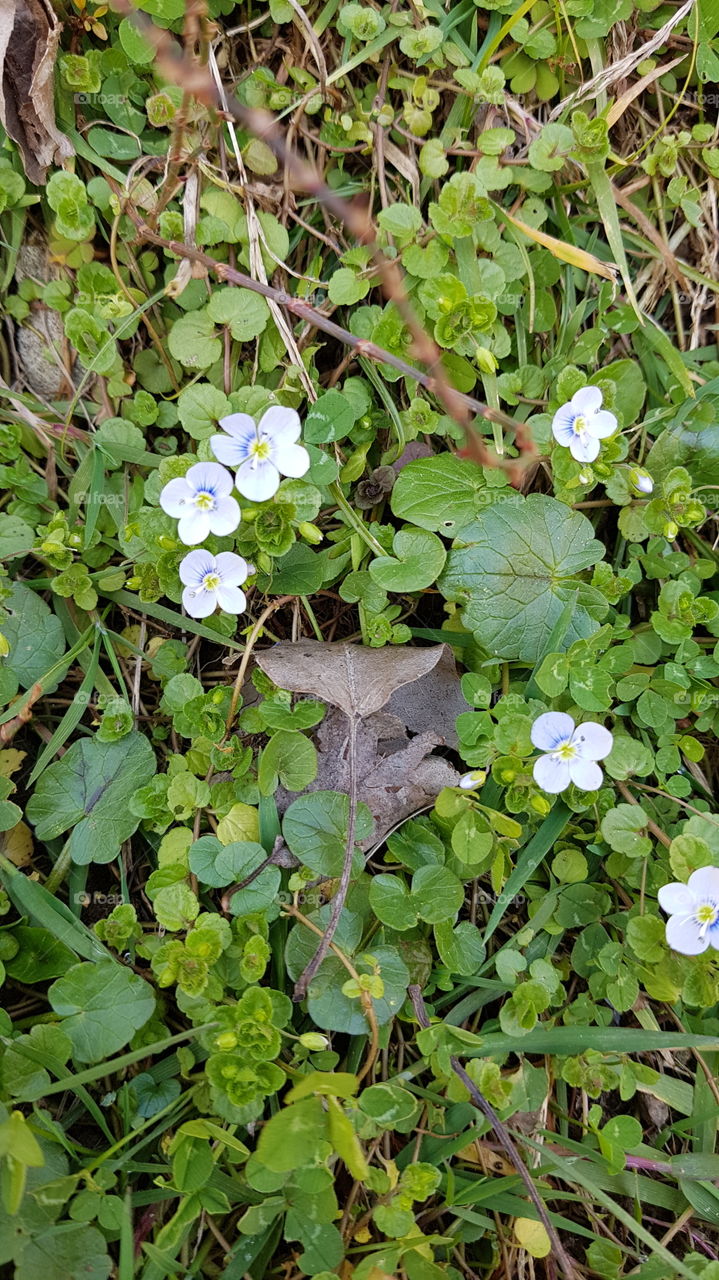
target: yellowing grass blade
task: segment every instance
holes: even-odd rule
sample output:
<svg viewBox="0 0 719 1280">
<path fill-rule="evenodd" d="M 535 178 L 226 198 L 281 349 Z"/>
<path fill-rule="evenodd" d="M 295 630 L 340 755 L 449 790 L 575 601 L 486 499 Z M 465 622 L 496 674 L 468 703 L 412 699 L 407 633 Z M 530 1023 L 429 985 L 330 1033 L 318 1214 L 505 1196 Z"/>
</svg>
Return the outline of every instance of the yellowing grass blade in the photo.
<svg viewBox="0 0 719 1280">
<path fill-rule="evenodd" d="M 573 246 L 527 224 L 502 208 L 502 217 L 535 242 L 543 246 L 556 258 L 582 270 L 612 280 L 616 279 L 617 267 L 613 264 L 604 263 L 594 255 L 580 248 Z"/>
</svg>

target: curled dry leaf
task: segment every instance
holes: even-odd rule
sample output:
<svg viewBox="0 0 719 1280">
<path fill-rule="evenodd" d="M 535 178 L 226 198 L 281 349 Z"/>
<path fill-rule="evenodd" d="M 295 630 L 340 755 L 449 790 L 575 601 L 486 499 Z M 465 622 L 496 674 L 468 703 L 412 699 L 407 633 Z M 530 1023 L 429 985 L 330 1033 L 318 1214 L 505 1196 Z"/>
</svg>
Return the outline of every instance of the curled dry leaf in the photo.
<svg viewBox="0 0 719 1280">
<path fill-rule="evenodd" d="M 371 811 L 374 821 L 373 834 L 358 845 L 365 853 L 381 845 L 387 834 L 408 818 L 432 806 L 442 788 L 457 785 L 460 776 L 448 761 L 431 751 L 443 742 L 439 734 L 425 733 L 409 738 L 402 719 L 381 711 L 363 719 L 358 726 L 355 739 L 357 794 Z M 349 735 L 347 719 L 338 709 L 332 709 L 317 729 L 318 766 L 316 778 L 307 791 L 328 790 L 347 794 L 350 786 Z M 279 812 L 283 813 L 294 797 L 281 788 L 275 796 Z"/>
<path fill-rule="evenodd" d="M 258 665 L 278 687 L 296 693 L 309 694 L 341 709 L 347 716 L 356 721 L 380 710 L 389 700 L 395 690 L 424 676 L 438 663 L 445 649 L 442 645 L 424 649 L 395 648 L 391 647 L 376 649 L 342 642 L 328 643 L 304 639 L 300 643 L 280 642 L 272 648 L 257 654 Z"/>
<path fill-rule="evenodd" d="M 17 144 L 27 176 L 35 185 L 44 183 L 48 166 L 53 163 L 60 163 L 75 152 L 69 139 L 56 127 L 54 105 L 54 72 L 61 27 L 48 0 L 4 0 L 0 7 L 0 121 L 8 134 Z"/>
</svg>

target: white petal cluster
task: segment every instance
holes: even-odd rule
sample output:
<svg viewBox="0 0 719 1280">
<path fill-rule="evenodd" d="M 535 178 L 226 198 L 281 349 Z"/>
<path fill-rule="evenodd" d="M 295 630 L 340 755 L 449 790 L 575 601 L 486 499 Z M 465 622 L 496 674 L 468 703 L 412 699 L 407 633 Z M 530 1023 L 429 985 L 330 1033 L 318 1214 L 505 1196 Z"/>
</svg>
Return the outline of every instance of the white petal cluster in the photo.
<svg viewBox="0 0 719 1280">
<path fill-rule="evenodd" d="M 281 406 L 274 406 L 265 412 L 257 425 L 248 414 L 236 413 L 219 421 L 223 433 L 212 436 L 210 443 L 217 462 L 202 462 L 192 465 L 185 475 L 169 481 L 160 492 L 160 507 L 178 522 L 178 536 L 185 545 L 195 547 L 212 534 L 222 537 L 232 534 L 241 522 L 241 510 L 232 492 L 234 486 L 247 499 L 257 503 L 269 500 L 276 493 L 282 476 L 299 478 L 309 470 L 310 456 L 300 443 L 301 423 L 295 410 Z M 184 585 L 183 604 L 188 614 L 198 618 L 208 617 L 218 607 L 229 613 L 242 613 L 246 607 L 246 598 L 240 586 L 254 569 L 241 557 L 228 551 L 214 557 L 204 549 L 188 553 L 180 565 L 180 578 Z M 228 470 L 228 466 L 236 469 L 235 479 Z"/>
<path fill-rule="evenodd" d="M 534 780 L 541 789 L 550 794 L 557 794 L 565 790 L 572 783 L 585 791 L 593 791 L 601 786 L 603 778 L 602 770 L 596 762 L 605 758 L 612 750 L 613 736 L 605 727 L 594 722 L 583 722 L 577 726 L 570 715 L 560 712 L 548 712 L 539 716 L 532 726 L 531 739 L 533 745 L 545 753 L 536 760 L 533 769 Z"/>
</svg>

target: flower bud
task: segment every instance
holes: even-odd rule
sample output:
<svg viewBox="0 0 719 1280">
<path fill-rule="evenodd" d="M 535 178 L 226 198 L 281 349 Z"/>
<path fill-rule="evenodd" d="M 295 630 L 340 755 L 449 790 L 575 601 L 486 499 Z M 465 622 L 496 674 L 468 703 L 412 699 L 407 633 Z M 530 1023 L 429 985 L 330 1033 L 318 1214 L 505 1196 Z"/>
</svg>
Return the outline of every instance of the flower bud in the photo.
<svg viewBox="0 0 719 1280">
<path fill-rule="evenodd" d="M 477 346 L 475 353 L 475 361 L 482 373 L 490 375 L 495 373 L 498 366 L 498 362 L 495 356 L 488 348 Z"/>
<path fill-rule="evenodd" d="M 464 774 L 459 780 L 458 787 L 464 790 L 472 790 L 482 785 L 486 779 L 486 771 L 478 769 Z"/>
<path fill-rule="evenodd" d="M 639 494 L 646 495 L 652 494 L 654 487 L 654 483 L 652 477 L 644 468 L 634 467 L 630 473 L 630 482 L 635 492 Z"/>
<path fill-rule="evenodd" d="M 298 526 L 298 532 L 303 539 L 308 543 L 312 545 L 317 545 L 323 541 L 323 535 L 320 529 L 314 524 L 308 521 L 303 521 Z"/>
<path fill-rule="evenodd" d="M 215 1037 L 215 1047 L 220 1051 L 231 1051 L 237 1047 L 237 1037 L 234 1032 L 228 1031 L 221 1033 Z"/>
<path fill-rule="evenodd" d="M 329 1045 L 329 1041 L 327 1037 L 317 1032 L 307 1032 L 299 1036 L 299 1042 L 302 1047 L 312 1051 L 319 1051 L 327 1049 Z"/>
<path fill-rule="evenodd" d="M 679 531 L 679 527 L 675 521 L 670 520 L 665 523 L 663 532 L 665 537 L 670 540 L 676 539 Z"/>
</svg>

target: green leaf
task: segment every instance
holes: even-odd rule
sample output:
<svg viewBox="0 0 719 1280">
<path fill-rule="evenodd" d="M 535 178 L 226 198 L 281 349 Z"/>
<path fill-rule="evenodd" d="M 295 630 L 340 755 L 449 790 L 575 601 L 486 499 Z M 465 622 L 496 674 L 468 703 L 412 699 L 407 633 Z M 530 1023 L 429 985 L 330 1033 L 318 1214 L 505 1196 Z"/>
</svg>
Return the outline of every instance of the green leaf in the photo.
<svg viewBox="0 0 719 1280">
<path fill-rule="evenodd" d="M 349 434 L 357 418 L 353 401 L 337 390 L 329 390 L 320 396 L 310 408 L 303 426 L 303 439 L 305 443 L 318 444 L 341 440 Z"/>
<path fill-rule="evenodd" d="M 472 521 L 490 498 L 481 469 L 475 464 L 447 453 L 431 458 L 413 460 L 402 468 L 391 495 L 391 505 L 394 515 L 424 529 L 441 533 L 447 537 L 455 537 L 458 530 Z"/>
<path fill-rule="evenodd" d="M 317 752 L 312 742 L 298 730 L 280 729 L 272 737 L 261 753 L 258 771 L 258 784 L 263 795 L 271 795 L 276 789 L 279 781 L 286 790 L 296 792 L 304 790 L 317 776 Z"/>
<path fill-rule="evenodd" d="M 203 440 L 219 430 L 218 421 L 232 412 L 231 402 L 220 390 L 211 384 L 199 382 L 185 388 L 178 397 L 178 415 L 181 423 L 190 436 L 196 440 Z"/>
<path fill-rule="evenodd" d="M 338 306 L 344 306 L 353 305 L 362 300 L 368 293 L 370 289 L 370 282 L 349 268 L 340 268 L 331 275 L 328 286 L 328 295 L 331 302 Z"/>
<path fill-rule="evenodd" d="M 627 856 L 641 858 L 646 857 L 652 852 L 652 840 L 639 833 L 647 827 L 648 816 L 639 805 L 619 804 L 607 812 L 602 820 L 601 827 L 602 835 L 612 849 Z"/>
<path fill-rule="evenodd" d="M 262 1165 L 276 1172 L 286 1173 L 317 1161 L 326 1147 L 328 1135 L 328 1120 L 321 1099 L 313 1097 L 294 1103 L 278 1112 L 265 1123 L 261 1130 L 257 1147 L 257 1156 Z"/>
<path fill-rule="evenodd" d="M 233 338 L 241 342 L 246 342 L 258 337 L 263 333 L 270 319 L 270 312 L 267 302 L 262 296 L 243 288 L 227 286 L 213 291 L 207 307 L 207 313 L 216 324 L 228 326 Z"/>
<path fill-rule="evenodd" d="M 2 602 L 9 615 L 3 623 L 3 633 L 10 647 L 10 652 L 5 662 L 15 673 L 22 688 L 29 688 L 37 681 L 58 661 L 65 651 L 65 641 L 61 623 L 41 597 L 21 582 L 16 582 L 11 585 L 9 593 Z M 48 685 L 44 692 L 52 691 Z"/>
<path fill-rule="evenodd" d="M 405 528 L 396 533 L 393 540 L 394 556 L 377 557 L 367 566 L 373 580 L 386 591 L 403 592 L 419 591 L 433 584 L 444 567 L 446 552 L 439 538 L 431 532 L 420 529 Z"/>
<path fill-rule="evenodd" d="M 217 336 L 215 326 L 207 308 L 188 313 L 175 321 L 169 333 L 168 344 L 171 355 L 183 366 L 190 369 L 206 369 L 217 361 L 222 353 L 222 340 Z"/>
<path fill-rule="evenodd" d="M 30 551 L 36 540 L 33 529 L 22 518 L 2 512 L 0 516 L 0 559 L 4 561 L 10 559 L 14 554 L 25 555 Z"/>
<path fill-rule="evenodd" d="M 39 840 L 50 840 L 72 828 L 68 849 L 75 863 L 111 862 L 119 852 L 121 844 L 133 834 L 140 822 L 129 810 L 128 802 L 134 791 L 148 782 L 155 772 L 155 758 L 149 739 L 134 731 L 116 743 L 102 743 L 87 737 L 75 742 L 59 761 L 49 767 L 41 777 L 27 807 L 27 817 L 35 826 Z"/>
<path fill-rule="evenodd" d="M 283 836 L 291 852 L 317 875 L 335 876 L 340 874 L 344 858 L 349 812 L 349 798 L 333 791 L 318 791 L 296 799 L 288 808 L 283 818 Z M 368 807 L 362 801 L 358 803 L 355 837 L 358 842 L 368 838 L 372 835 L 373 821 Z"/>
<path fill-rule="evenodd" d="M 413 928 L 417 921 L 417 914 L 410 897 L 409 889 L 400 877 L 381 873 L 372 877 L 369 893 L 369 899 L 372 910 L 380 922 L 397 931 L 402 931 Z"/>
<path fill-rule="evenodd" d="M 413 875 L 411 891 L 412 904 L 420 918 L 428 923 L 438 923 L 454 918 L 459 910 L 464 900 L 464 885 L 446 866 L 426 865 L 418 869 Z"/>
<path fill-rule="evenodd" d="M 20 948 L 15 956 L 5 962 L 8 974 L 20 982 L 29 983 L 44 981 L 61 976 L 72 965 L 76 963 L 75 955 L 64 943 L 56 939 L 48 929 L 20 925 L 13 930 L 13 935 Z"/>
<path fill-rule="evenodd" d="M 85 1223 L 64 1222 L 57 1226 L 33 1235 L 19 1254 L 14 1280 L 37 1280 L 41 1276 L 45 1280 L 107 1280 L 113 1269 L 113 1261 L 107 1252 L 105 1238 L 96 1228 Z"/>
<path fill-rule="evenodd" d="M 591 522 L 579 512 L 571 512 L 564 504 L 542 494 L 532 494 L 522 503 L 503 503 L 487 509 L 476 522 L 462 531 L 462 541 L 450 552 L 446 569 L 438 585 L 447 599 L 464 604 L 463 617 L 479 644 L 494 656 L 534 663 L 543 657 L 546 639 L 561 616 L 568 599 L 576 593 L 576 601 L 564 641 L 567 649 L 574 641 L 594 633 L 608 607 L 603 595 L 574 576 L 600 559 L 605 548 L 594 538 Z"/>
<path fill-rule="evenodd" d="M 434 924 L 434 936 L 440 958 L 450 973 L 468 977 L 475 975 L 478 971 L 485 958 L 485 950 L 480 932 L 470 921 L 461 921 L 454 927 L 449 919 Z"/>
<path fill-rule="evenodd" d="M 92 1064 L 110 1056 L 127 1044 L 133 1036 L 151 1017 L 155 1007 L 155 997 L 150 985 L 130 970 L 110 961 L 95 963 L 83 963 L 76 965 L 50 987 L 48 997 L 54 1012 L 63 1018 L 62 1030 L 71 1038 L 75 1060 Z"/>
</svg>

